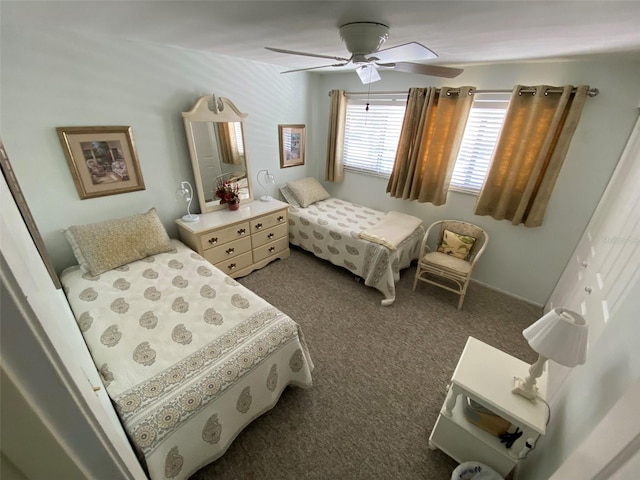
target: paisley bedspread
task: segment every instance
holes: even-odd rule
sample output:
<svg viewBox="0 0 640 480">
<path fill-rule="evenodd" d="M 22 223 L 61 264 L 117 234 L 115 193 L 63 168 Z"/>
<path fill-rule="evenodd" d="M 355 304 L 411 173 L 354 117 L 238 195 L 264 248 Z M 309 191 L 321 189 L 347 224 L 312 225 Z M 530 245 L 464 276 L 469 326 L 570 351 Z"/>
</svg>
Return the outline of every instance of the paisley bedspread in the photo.
<svg viewBox="0 0 640 480">
<path fill-rule="evenodd" d="M 400 270 L 408 267 L 412 261 L 418 258 L 420 245 L 426 230 L 421 225 L 412 232 L 398 246 L 395 251 L 381 245 L 358 237 L 360 232 L 376 225 L 384 217 L 385 213 L 343 200 L 331 197 L 312 204 L 305 208 L 289 206 L 289 237 L 290 243 L 313 253 L 318 257 L 329 261 L 334 264 L 348 269 L 364 280 L 365 285 L 372 286 L 381 292 L 385 298 L 381 301 L 383 306 L 392 304 L 395 299 L 395 284 L 399 279 Z"/>
<path fill-rule="evenodd" d="M 240 431 L 254 419 L 275 405 L 283 389 L 290 384 L 306 388 L 312 385 L 311 373 L 313 366 L 300 328 L 293 320 L 223 273 L 178 241 L 173 240 L 177 252 L 154 255 L 93 277 L 82 273 L 77 265 L 64 271 L 61 278 L 74 314 L 110 397 L 127 432 L 147 467 L 151 479 L 184 479 L 223 454 Z"/>
</svg>

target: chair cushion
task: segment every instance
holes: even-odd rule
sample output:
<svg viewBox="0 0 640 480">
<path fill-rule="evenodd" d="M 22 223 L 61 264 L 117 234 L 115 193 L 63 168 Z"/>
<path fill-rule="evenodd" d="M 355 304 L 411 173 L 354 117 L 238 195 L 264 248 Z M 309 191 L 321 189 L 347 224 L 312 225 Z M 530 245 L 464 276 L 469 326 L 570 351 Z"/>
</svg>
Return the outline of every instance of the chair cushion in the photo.
<svg viewBox="0 0 640 480">
<path fill-rule="evenodd" d="M 438 247 L 437 251 L 464 260 L 466 260 L 469 256 L 470 251 L 476 240 L 475 238 L 467 235 L 462 235 L 445 229 L 443 235 L 442 244 Z"/>
<path fill-rule="evenodd" d="M 468 262 L 448 254 L 437 252 L 429 252 L 421 259 L 421 263 L 434 266 L 438 268 L 461 274 L 466 276 L 470 271 L 472 265 Z"/>
</svg>

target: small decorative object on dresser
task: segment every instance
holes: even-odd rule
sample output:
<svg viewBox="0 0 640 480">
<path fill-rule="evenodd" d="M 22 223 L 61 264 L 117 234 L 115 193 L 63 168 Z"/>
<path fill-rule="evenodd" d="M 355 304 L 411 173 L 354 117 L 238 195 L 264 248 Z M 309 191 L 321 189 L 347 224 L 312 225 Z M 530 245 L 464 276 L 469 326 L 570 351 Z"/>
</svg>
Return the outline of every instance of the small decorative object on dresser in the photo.
<svg viewBox="0 0 640 480">
<path fill-rule="evenodd" d="M 268 169 L 263 169 L 258 172 L 256 178 L 258 183 L 265 193 L 265 195 L 261 196 L 260 199 L 262 201 L 269 201 L 273 199 L 268 193 L 266 185 L 271 185 L 275 183 L 275 177 L 270 173 Z M 263 177 L 264 185 L 260 179 L 262 174 L 264 174 Z"/>
<path fill-rule="evenodd" d="M 286 258 L 290 255 L 288 225 L 288 204 L 275 200 L 268 202 L 255 202 L 240 205 L 237 211 L 220 210 L 200 215 L 200 221 L 189 223 L 177 220 L 181 240 L 219 269 L 234 278 L 243 276 L 266 265 L 273 260 Z"/>
<path fill-rule="evenodd" d="M 239 187 L 237 182 L 233 182 L 229 180 L 220 179 L 216 188 L 216 195 L 220 200 L 220 204 L 229 204 L 229 208 L 233 210 L 238 208 L 232 208 L 230 204 L 239 204 L 240 200 L 239 195 Z"/>
<path fill-rule="evenodd" d="M 180 185 L 176 192 L 176 197 L 180 200 L 186 201 L 187 207 L 187 215 L 182 216 L 182 220 L 188 222 L 194 222 L 199 220 L 199 216 L 190 213 L 191 202 L 192 202 L 194 192 L 192 187 L 190 183 L 186 181 L 182 181 Z"/>
</svg>

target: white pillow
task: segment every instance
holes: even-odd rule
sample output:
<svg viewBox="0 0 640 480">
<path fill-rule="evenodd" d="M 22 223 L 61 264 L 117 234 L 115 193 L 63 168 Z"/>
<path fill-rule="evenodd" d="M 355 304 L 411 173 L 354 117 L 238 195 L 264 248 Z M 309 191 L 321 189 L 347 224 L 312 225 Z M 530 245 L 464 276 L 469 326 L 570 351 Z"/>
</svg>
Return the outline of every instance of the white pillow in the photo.
<svg viewBox="0 0 640 480">
<path fill-rule="evenodd" d="M 287 185 L 285 185 L 280 188 L 280 191 L 283 197 L 288 204 L 295 207 L 300 207 L 300 205 L 296 198 L 293 194 L 290 189 Z"/>
<path fill-rule="evenodd" d="M 302 179 L 287 183 L 287 185 L 295 197 L 302 208 L 304 208 L 316 202 L 330 197 L 330 195 L 318 181 L 318 180 L 312 177 L 307 177 Z"/>
<path fill-rule="evenodd" d="M 64 232 L 82 271 L 95 276 L 104 272 L 146 257 L 152 255 L 175 250 L 163 225 L 158 217 L 156 210 L 153 208 L 145 213 L 99 223 L 68 227 Z"/>
</svg>

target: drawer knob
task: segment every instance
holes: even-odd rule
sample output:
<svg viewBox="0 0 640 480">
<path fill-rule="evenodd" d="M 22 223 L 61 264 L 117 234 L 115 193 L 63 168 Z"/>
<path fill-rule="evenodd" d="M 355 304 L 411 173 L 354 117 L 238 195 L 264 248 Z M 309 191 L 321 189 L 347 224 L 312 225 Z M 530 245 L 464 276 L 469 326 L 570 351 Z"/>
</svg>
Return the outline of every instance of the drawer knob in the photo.
<svg viewBox="0 0 640 480">
<path fill-rule="evenodd" d="M 269 247 L 268 251 L 271 253 L 273 253 L 275 251 L 275 247 L 271 246 L 273 247 Z"/>
<path fill-rule="evenodd" d="M 218 241 L 218 237 L 211 237 L 208 241 L 208 243 L 212 244 L 212 245 L 217 243 Z"/>
<path fill-rule="evenodd" d="M 280 215 L 282 216 L 278 216 L 277 219 L 279 222 L 283 221 L 284 220 L 284 216 Z"/>
<path fill-rule="evenodd" d="M 263 226 L 263 224 L 261 223 L 257 223 L 255 227 L 258 230 L 262 228 Z"/>
<path fill-rule="evenodd" d="M 268 239 L 272 239 L 274 237 L 274 233 L 269 233 L 267 236 Z"/>
<path fill-rule="evenodd" d="M 592 292 L 592 287 L 588 286 L 586 286 L 585 289 L 585 291 L 587 294 L 591 294 Z"/>
<path fill-rule="evenodd" d="M 227 270 L 234 270 L 236 267 L 236 263 L 233 263 L 229 264 L 227 268 L 229 269 Z"/>
<path fill-rule="evenodd" d="M 235 248 L 232 247 L 226 250 L 227 255 L 228 254 L 230 254 L 234 253 L 235 249 Z"/>
<path fill-rule="evenodd" d="M 246 234 L 246 229 L 242 228 L 237 231 L 237 233 L 240 235 L 242 235 Z"/>
</svg>

